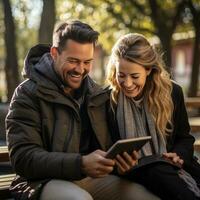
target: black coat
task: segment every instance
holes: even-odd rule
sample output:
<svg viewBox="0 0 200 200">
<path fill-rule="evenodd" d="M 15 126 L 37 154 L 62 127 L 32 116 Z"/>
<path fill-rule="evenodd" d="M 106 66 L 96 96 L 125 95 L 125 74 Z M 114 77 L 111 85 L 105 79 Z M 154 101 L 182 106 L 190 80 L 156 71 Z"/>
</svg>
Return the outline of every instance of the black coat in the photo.
<svg viewBox="0 0 200 200">
<path fill-rule="evenodd" d="M 184 101 L 184 98 L 182 90 L 180 86 L 173 82 L 173 87 L 172 94 L 171 94 L 174 106 L 173 117 L 172 121 L 174 126 L 173 132 L 168 136 L 167 141 L 167 152 L 173 152 L 178 153 L 176 154 L 180 156 L 180 158 L 184 160 L 184 169 L 187 171 L 200 183 L 200 166 L 196 159 L 193 155 L 194 151 L 193 145 L 195 140 L 193 136 L 190 133 L 190 126 L 188 121 L 188 117 Z M 110 128 L 111 135 L 113 142 L 117 141 L 120 137 L 117 123 L 112 110 L 110 107 L 109 102 L 107 106 L 108 108 L 108 119 Z"/>
</svg>

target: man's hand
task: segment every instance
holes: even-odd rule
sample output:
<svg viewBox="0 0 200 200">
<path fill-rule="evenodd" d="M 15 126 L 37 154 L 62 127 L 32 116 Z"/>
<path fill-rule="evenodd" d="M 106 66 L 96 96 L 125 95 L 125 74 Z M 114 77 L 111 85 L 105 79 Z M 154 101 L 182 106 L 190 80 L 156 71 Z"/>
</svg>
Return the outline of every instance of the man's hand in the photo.
<svg viewBox="0 0 200 200">
<path fill-rule="evenodd" d="M 99 150 L 97 150 L 85 156 L 82 156 L 82 172 L 88 176 L 95 178 L 103 177 L 107 175 L 111 172 L 113 171 L 113 166 L 114 168 L 115 163 L 113 160 L 105 158 L 106 152 Z"/>
<path fill-rule="evenodd" d="M 135 151 L 133 151 L 132 155 L 130 155 L 126 152 L 125 152 L 121 155 L 118 154 L 115 159 L 116 164 L 118 168 L 118 173 L 122 175 L 126 173 L 128 171 L 134 166 L 138 164 L 138 158 L 139 156 L 137 152 Z"/>
<path fill-rule="evenodd" d="M 179 157 L 176 153 L 169 152 L 167 153 L 163 153 L 163 156 L 167 158 L 168 159 L 169 159 L 175 164 L 179 165 L 181 168 L 184 162 L 184 160 Z"/>
</svg>

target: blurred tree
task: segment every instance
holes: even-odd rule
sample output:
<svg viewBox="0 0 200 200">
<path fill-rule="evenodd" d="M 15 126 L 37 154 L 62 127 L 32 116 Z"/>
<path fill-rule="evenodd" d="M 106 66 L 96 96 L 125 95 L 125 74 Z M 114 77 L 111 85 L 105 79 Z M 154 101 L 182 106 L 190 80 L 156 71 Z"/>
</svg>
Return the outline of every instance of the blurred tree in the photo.
<svg viewBox="0 0 200 200">
<path fill-rule="evenodd" d="M 92 2 L 90 1 L 84 0 L 86 1 L 71 0 L 67 1 L 63 0 L 55 3 L 57 3 L 57 13 L 58 20 L 78 19 L 83 21 L 91 25 L 93 28 L 101 33 L 99 39 L 100 44 L 103 44 L 103 48 L 110 53 L 110 50 L 113 44 L 119 36 L 123 34 L 128 31 L 128 29 L 124 27 L 122 29 L 122 24 L 116 20 L 112 17 L 110 15 L 108 12 L 106 12 L 108 6 L 106 2 L 102 0 L 96 0 Z M 120 26 L 121 28 L 118 27 Z"/>
<path fill-rule="evenodd" d="M 191 12 L 193 17 L 192 20 L 195 32 L 195 37 L 193 51 L 193 60 L 192 69 L 191 80 L 189 88 L 188 96 L 197 96 L 197 94 L 199 87 L 199 83 L 200 65 L 200 27 L 200 1 L 194 0 L 186 0 L 188 6 Z"/>
<path fill-rule="evenodd" d="M 110 50 L 114 43 L 120 36 L 129 32 L 138 32 L 143 34 L 149 37 L 157 35 L 160 40 L 164 53 L 167 67 L 171 68 L 171 45 L 172 35 L 174 32 L 181 16 L 181 12 L 184 4 L 184 0 L 180 0 L 176 1 L 170 0 L 165 1 L 159 0 L 97 0 L 93 1 L 83 0 L 71 0 L 69 1 L 59 1 L 58 10 L 58 16 L 62 19 L 77 18 L 85 21 L 101 33 L 99 40 L 105 49 L 109 51 L 110 55 Z"/>
<path fill-rule="evenodd" d="M 87 13 L 87 7 L 93 9 L 93 13 L 100 13 L 102 9 L 103 12 L 107 11 L 107 14 L 100 15 L 99 18 L 95 18 L 95 21 L 98 21 L 101 28 L 101 32 L 105 31 L 110 32 L 110 28 L 114 27 L 119 30 L 122 30 L 132 32 L 138 32 L 142 33 L 146 35 L 157 35 L 160 40 L 163 50 L 165 54 L 165 60 L 167 67 L 171 68 L 171 45 L 172 35 L 174 32 L 178 23 L 179 23 L 182 11 L 184 7 L 184 0 L 180 0 L 176 1 L 170 0 L 165 1 L 159 0 L 125 0 L 127 1 L 119 0 L 98 0 L 94 1 L 82 0 L 77 1 L 82 4 L 84 12 Z M 112 25 L 108 22 L 113 21 Z M 102 19 L 104 19 L 102 24 L 101 21 Z"/>
<path fill-rule="evenodd" d="M 180 21 L 181 13 L 184 7 L 184 0 L 173 1 L 173 0 L 164 1 L 160 0 L 126 0 L 126 7 L 123 6 L 124 0 L 116 1 L 121 3 L 121 9 L 116 9 L 116 3 L 110 0 L 106 0 L 109 5 L 108 10 L 114 18 L 116 18 L 127 27 L 128 27 L 130 31 L 135 31 L 144 32 L 144 31 L 148 33 L 157 35 L 159 37 L 164 54 L 164 59 L 167 67 L 171 68 L 171 47 L 172 35 L 176 29 L 177 25 Z M 153 26 L 149 25 L 153 21 Z M 117 5 L 120 5 L 119 3 Z M 148 21 L 148 25 L 147 24 Z"/>
<path fill-rule="evenodd" d="M 55 22 L 56 15 L 55 4 L 55 0 L 43 0 L 43 9 L 41 17 L 39 32 L 39 43 L 43 43 L 50 44 L 52 43 L 52 35 Z"/>
<path fill-rule="evenodd" d="M 12 96 L 15 89 L 19 82 L 18 65 L 17 59 L 16 46 L 15 29 L 14 20 L 12 14 L 12 12 L 10 2 L 9 0 L 3 0 L 4 15 L 5 33 L 4 35 L 5 39 L 6 54 L 5 69 L 7 85 L 7 95 L 8 101 L 10 100 Z"/>
<path fill-rule="evenodd" d="M 181 13 L 183 10 L 184 6 L 184 2 L 183 0 L 175 1 L 166 1 L 152 0 L 148 0 L 150 5 L 151 11 L 150 15 L 155 27 L 155 33 L 159 38 L 164 51 L 165 51 L 166 57 L 165 61 L 167 65 L 167 67 L 171 67 L 171 48 L 172 34 L 174 33 L 177 26 L 180 21 Z"/>
<path fill-rule="evenodd" d="M 41 16 L 42 6 L 42 1 L 40 0 L 12 0 L 13 18 L 14 16 L 16 27 L 16 34 L 17 44 L 16 42 L 18 57 L 18 61 L 20 72 L 22 68 L 24 63 L 24 59 L 29 49 L 38 42 L 38 29 Z"/>
</svg>

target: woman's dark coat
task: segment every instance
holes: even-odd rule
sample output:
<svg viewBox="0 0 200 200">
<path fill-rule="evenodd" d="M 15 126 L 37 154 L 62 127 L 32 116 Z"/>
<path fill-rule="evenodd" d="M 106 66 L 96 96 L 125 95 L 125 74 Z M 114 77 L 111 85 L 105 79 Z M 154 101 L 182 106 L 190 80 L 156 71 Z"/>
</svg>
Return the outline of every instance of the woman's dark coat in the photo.
<svg viewBox="0 0 200 200">
<path fill-rule="evenodd" d="M 190 173 L 191 175 L 195 176 L 195 178 L 198 182 L 200 185 L 200 166 L 196 159 L 193 155 L 194 151 L 193 145 L 195 140 L 193 136 L 190 133 L 190 126 L 188 121 L 188 117 L 184 101 L 184 98 L 182 90 L 180 86 L 173 82 L 172 98 L 174 106 L 173 117 L 172 122 L 174 126 L 173 128 L 173 132 L 168 136 L 167 141 L 167 151 L 170 152 L 175 152 L 180 158 L 184 160 L 184 169 Z M 113 142 L 114 142 L 120 138 L 119 134 L 118 127 L 114 114 L 109 105 L 108 107 L 108 117 L 111 134 Z"/>
</svg>

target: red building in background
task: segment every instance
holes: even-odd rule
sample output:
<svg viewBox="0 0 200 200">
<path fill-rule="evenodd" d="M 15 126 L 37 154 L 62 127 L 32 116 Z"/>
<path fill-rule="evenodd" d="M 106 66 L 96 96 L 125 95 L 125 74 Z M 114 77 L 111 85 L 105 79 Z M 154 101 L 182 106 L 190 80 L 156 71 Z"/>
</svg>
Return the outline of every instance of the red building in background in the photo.
<svg viewBox="0 0 200 200">
<path fill-rule="evenodd" d="M 175 33 L 173 36 L 174 42 L 173 40 L 172 55 L 172 67 L 173 77 L 182 87 L 186 95 L 190 82 L 192 69 L 193 55 L 193 40 L 194 36 L 193 32 L 189 32 L 187 33 Z M 199 54 L 199 58 L 200 60 L 200 56 Z"/>
</svg>

